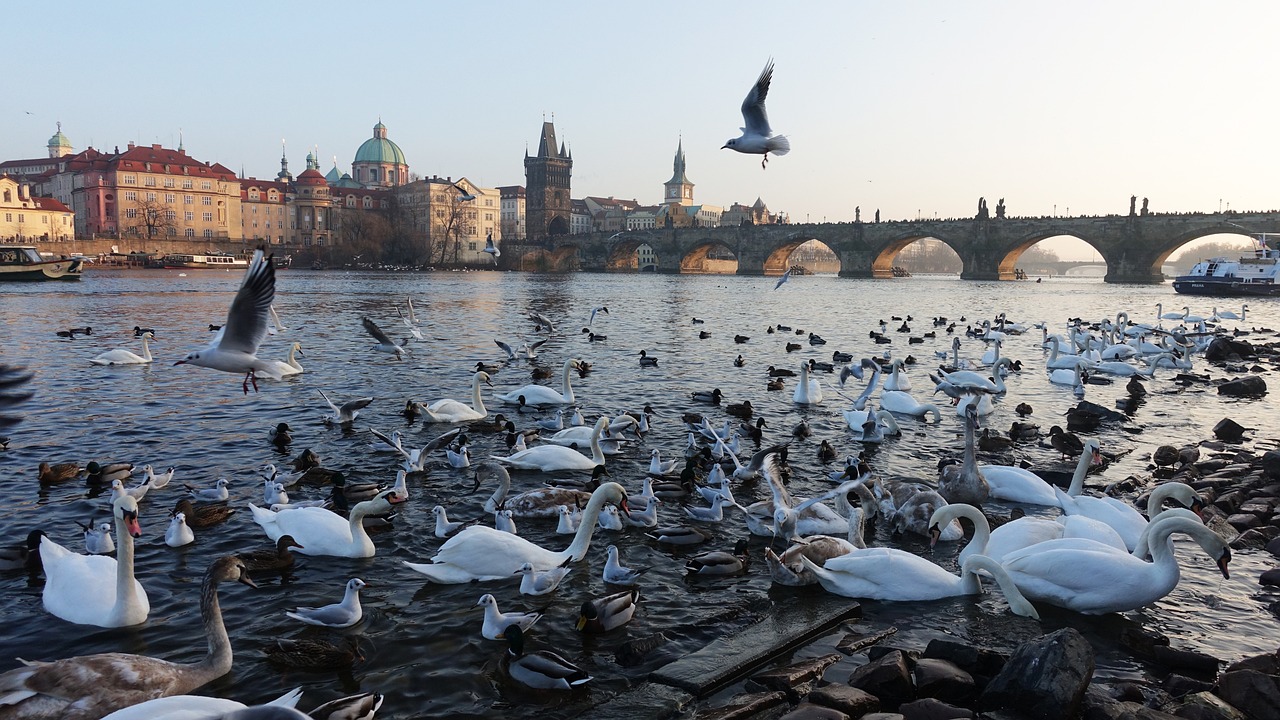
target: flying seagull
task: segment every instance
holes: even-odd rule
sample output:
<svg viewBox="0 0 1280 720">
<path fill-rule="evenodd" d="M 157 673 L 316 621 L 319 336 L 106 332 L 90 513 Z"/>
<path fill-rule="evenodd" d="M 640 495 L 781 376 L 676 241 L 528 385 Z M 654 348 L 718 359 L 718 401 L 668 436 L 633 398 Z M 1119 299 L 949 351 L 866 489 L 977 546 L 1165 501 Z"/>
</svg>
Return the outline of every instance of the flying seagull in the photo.
<svg viewBox="0 0 1280 720">
<path fill-rule="evenodd" d="M 457 197 L 458 202 L 467 202 L 474 201 L 477 197 L 474 193 L 470 193 L 460 186 L 455 184 L 455 189 L 460 193 Z"/>
<path fill-rule="evenodd" d="M 771 80 L 774 62 L 770 59 L 758 79 L 745 98 L 741 107 L 744 120 L 741 137 L 728 140 L 722 149 L 728 148 L 743 153 L 764 155 L 762 162 L 762 170 L 766 166 L 768 153 L 772 152 L 779 156 L 787 154 L 790 150 L 790 144 L 785 136 L 774 134 L 770 127 L 765 106 L 765 102 Z"/>
<path fill-rule="evenodd" d="M 788 269 L 779 279 L 776 283 L 774 290 L 776 290 L 784 284 L 790 280 L 791 274 L 791 269 Z"/>
<path fill-rule="evenodd" d="M 555 328 L 550 320 L 540 313 L 536 312 L 529 312 L 527 317 L 535 323 L 535 331 L 541 330 L 545 327 L 549 332 L 554 332 Z"/>
<path fill-rule="evenodd" d="M 322 417 L 325 424 L 345 426 L 350 426 L 358 415 L 360 410 L 368 406 L 373 401 L 372 397 L 360 398 L 346 402 L 340 407 L 334 404 L 322 390 L 317 390 L 333 414 Z"/>
<path fill-rule="evenodd" d="M 593 323 L 597 313 L 603 312 L 605 314 L 609 314 L 609 309 L 605 306 L 601 306 L 593 309 L 588 323 L 589 327 Z"/>
<path fill-rule="evenodd" d="M 372 349 L 382 352 L 395 355 L 398 359 L 402 359 L 402 355 L 408 352 L 404 345 L 408 343 L 408 338 L 398 344 L 391 340 L 379 326 L 373 321 L 367 317 L 363 317 L 362 322 L 363 326 L 367 333 L 380 343 Z"/>
<path fill-rule="evenodd" d="M 261 360 L 256 357 L 256 352 L 267 334 L 269 311 L 275 295 L 275 272 L 273 256 L 265 256 L 262 249 L 255 252 L 236 295 L 230 307 L 226 321 L 210 345 L 189 354 L 174 365 L 187 364 L 228 372 L 245 374 L 243 388 L 246 395 L 250 382 L 257 392 L 256 373 L 276 380 L 281 377 L 274 361 Z"/>
<path fill-rule="evenodd" d="M 491 231 L 487 236 L 486 245 L 482 252 L 489 253 L 492 257 L 495 265 L 497 265 L 501 252 L 499 248 L 494 244 Z"/>
</svg>

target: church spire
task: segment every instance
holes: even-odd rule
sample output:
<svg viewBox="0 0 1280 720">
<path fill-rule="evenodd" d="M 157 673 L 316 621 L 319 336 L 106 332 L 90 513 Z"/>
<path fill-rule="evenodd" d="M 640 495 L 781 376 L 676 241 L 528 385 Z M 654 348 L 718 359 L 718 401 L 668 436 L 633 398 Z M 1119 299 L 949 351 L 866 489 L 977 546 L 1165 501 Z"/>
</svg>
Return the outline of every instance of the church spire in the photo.
<svg viewBox="0 0 1280 720">
<path fill-rule="evenodd" d="M 276 177 L 277 181 L 292 182 L 293 178 L 288 169 L 287 153 L 285 141 L 283 138 L 282 140 L 281 170 Z"/>
</svg>

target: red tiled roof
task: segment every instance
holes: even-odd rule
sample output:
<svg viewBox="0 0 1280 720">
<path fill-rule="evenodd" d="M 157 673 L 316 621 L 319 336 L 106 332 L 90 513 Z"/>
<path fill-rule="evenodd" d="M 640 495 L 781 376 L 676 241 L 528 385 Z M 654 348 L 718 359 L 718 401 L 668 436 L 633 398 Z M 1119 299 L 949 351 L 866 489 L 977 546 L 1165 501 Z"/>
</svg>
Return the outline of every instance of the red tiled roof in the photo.
<svg viewBox="0 0 1280 720">
<path fill-rule="evenodd" d="M 42 210 L 64 212 L 72 213 L 72 210 L 59 201 L 50 197 L 34 197 L 33 200 L 37 208 Z"/>
</svg>

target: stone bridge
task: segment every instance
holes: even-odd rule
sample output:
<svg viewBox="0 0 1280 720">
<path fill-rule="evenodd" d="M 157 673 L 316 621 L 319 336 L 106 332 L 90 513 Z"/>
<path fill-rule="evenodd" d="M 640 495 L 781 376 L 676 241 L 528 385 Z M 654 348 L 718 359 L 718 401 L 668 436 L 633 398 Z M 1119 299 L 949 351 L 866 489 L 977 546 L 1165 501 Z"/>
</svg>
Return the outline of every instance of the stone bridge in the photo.
<svg viewBox="0 0 1280 720">
<path fill-rule="evenodd" d="M 1107 266 L 1106 281 L 1116 283 L 1160 283 L 1165 279 L 1160 270 L 1166 259 L 1182 245 L 1208 235 L 1280 231 L 1280 211 L 1189 214 L 1139 214 L 1075 217 L 1025 217 L 775 225 L 704 228 L 670 228 L 554 237 L 539 245 L 504 245 L 504 255 L 513 250 L 513 267 L 620 272 L 636 270 L 636 250 L 642 243 L 654 248 L 658 273 L 716 273 L 716 253 L 733 253 L 739 275 L 781 275 L 788 266 L 789 253 L 808 240 L 820 240 L 839 256 L 843 277 L 890 278 L 894 259 L 900 251 L 915 241 L 931 237 L 951 247 L 963 261 L 962 279 L 1013 280 L 1020 254 L 1040 241 L 1053 236 L 1073 236 L 1093 246 Z"/>
</svg>

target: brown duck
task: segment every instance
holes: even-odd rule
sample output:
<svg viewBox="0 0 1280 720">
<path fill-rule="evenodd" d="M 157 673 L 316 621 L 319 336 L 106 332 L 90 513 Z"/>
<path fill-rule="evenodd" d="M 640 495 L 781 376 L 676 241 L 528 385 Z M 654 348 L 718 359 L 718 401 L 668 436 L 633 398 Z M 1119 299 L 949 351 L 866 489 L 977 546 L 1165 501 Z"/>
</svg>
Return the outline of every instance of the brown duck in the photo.
<svg viewBox="0 0 1280 720">
<path fill-rule="evenodd" d="M 268 661 L 275 665 L 304 670 L 325 671 L 350 668 L 353 664 L 364 659 L 355 637 L 348 637 L 339 642 L 328 639 L 278 639 L 264 650 Z"/>
<path fill-rule="evenodd" d="M 47 462 L 40 462 L 38 470 L 39 481 L 43 486 L 65 482 L 77 478 L 82 470 L 81 466 L 77 463 L 59 463 L 51 465 Z"/>
<path fill-rule="evenodd" d="M 239 556 L 250 572 L 281 572 L 289 569 L 294 565 L 295 557 L 289 548 L 303 548 L 292 536 L 287 534 L 281 536 L 277 541 L 274 549 L 262 549 L 239 554 Z"/>
<path fill-rule="evenodd" d="M 224 504 L 204 504 L 196 506 L 187 498 L 182 498 L 176 504 L 172 513 L 183 512 L 187 525 L 194 529 L 207 528 L 225 522 L 236 510 Z"/>
</svg>

